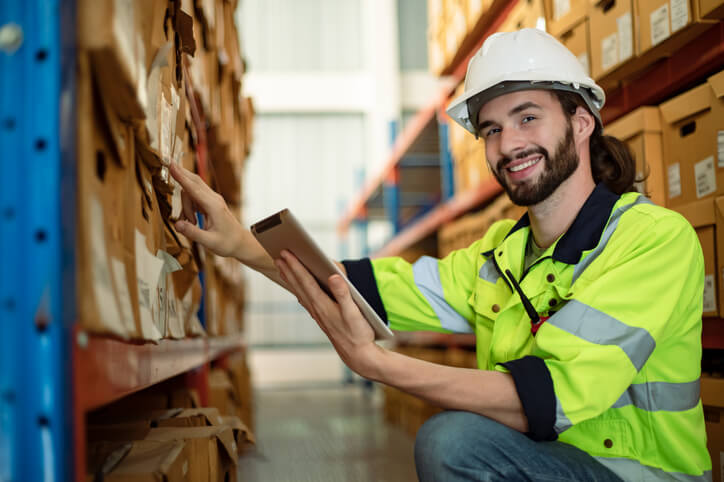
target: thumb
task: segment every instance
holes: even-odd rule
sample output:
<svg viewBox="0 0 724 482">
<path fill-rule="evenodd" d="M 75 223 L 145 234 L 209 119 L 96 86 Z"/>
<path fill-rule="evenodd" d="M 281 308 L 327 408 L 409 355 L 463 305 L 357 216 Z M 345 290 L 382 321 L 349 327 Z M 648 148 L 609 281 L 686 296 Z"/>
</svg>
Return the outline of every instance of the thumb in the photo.
<svg viewBox="0 0 724 482">
<path fill-rule="evenodd" d="M 185 236 L 192 241 L 198 243 L 207 248 L 214 249 L 209 245 L 213 244 L 213 235 L 209 232 L 185 220 L 181 220 L 176 222 L 175 226 L 177 231 Z"/>
</svg>

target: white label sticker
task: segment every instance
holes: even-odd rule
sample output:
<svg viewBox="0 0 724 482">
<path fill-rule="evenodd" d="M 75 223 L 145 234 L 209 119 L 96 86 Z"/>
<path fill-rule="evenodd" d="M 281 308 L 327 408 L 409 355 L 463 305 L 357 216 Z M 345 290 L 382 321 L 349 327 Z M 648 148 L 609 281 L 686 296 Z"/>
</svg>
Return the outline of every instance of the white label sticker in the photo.
<svg viewBox="0 0 724 482">
<path fill-rule="evenodd" d="M 653 46 L 661 42 L 670 36 L 669 25 L 669 21 L 668 4 L 664 4 L 659 8 L 655 10 L 650 14 L 651 34 L 651 42 Z"/>
<path fill-rule="evenodd" d="M 565 15 L 570 11 L 570 0 L 554 0 L 554 20 L 558 20 Z"/>
<path fill-rule="evenodd" d="M 90 202 L 91 240 L 91 261 L 93 292 L 98 312 L 102 323 L 110 332 L 126 337 L 127 333 L 120 314 L 107 261 L 107 256 L 104 231 L 105 227 L 103 209 L 100 203 L 96 198 L 92 198 Z"/>
<path fill-rule="evenodd" d="M 679 163 L 671 164 L 667 169 L 668 178 L 669 194 L 670 199 L 681 195 L 681 187 L 680 168 Z"/>
<path fill-rule="evenodd" d="M 671 12 L 671 29 L 672 33 L 679 30 L 688 24 L 689 20 L 688 11 L 688 0 L 670 0 Z"/>
<path fill-rule="evenodd" d="M 618 56 L 617 33 L 614 33 L 602 39 L 601 43 L 602 47 L 602 61 L 601 66 L 604 71 L 617 64 L 618 60 Z"/>
<path fill-rule="evenodd" d="M 706 275 L 705 280 L 703 296 L 703 313 L 712 313 L 717 311 L 716 303 L 716 291 L 714 285 L 714 275 Z"/>
<path fill-rule="evenodd" d="M 618 61 L 621 62 L 625 61 L 633 55 L 633 42 L 632 21 L 631 12 L 627 12 L 617 19 L 618 39 L 619 57 Z"/>
<path fill-rule="evenodd" d="M 111 257 L 111 272 L 112 270 L 119 306 L 119 311 L 122 322 L 129 335 L 135 334 L 135 327 L 132 304 L 129 292 L 125 265 L 118 259 Z"/>
<path fill-rule="evenodd" d="M 718 144 L 718 167 L 724 167 L 724 131 L 720 130 L 717 134 Z"/>
<path fill-rule="evenodd" d="M 583 67 L 584 71 L 586 75 L 590 75 L 590 70 L 589 61 L 587 53 L 584 53 L 580 55 L 579 54 L 578 59 L 579 61 Z"/>
<path fill-rule="evenodd" d="M 713 156 L 711 156 L 695 164 L 695 177 L 697 196 L 699 198 L 716 192 L 716 175 Z"/>
<path fill-rule="evenodd" d="M 137 80 L 135 52 L 135 29 L 134 0 L 114 0 L 113 17 L 113 34 L 118 46 L 122 60 L 128 68 L 133 80 Z"/>
<path fill-rule="evenodd" d="M 146 236 L 136 229 L 135 234 L 135 248 L 138 292 L 139 300 L 141 322 L 142 336 L 147 339 L 161 339 L 163 335 L 156 326 L 154 320 L 154 309 L 158 307 L 158 295 L 157 291 L 159 279 L 163 265 L 163 261 L 159 259 L 150 252 L 146 245 Z"/>
</svg>

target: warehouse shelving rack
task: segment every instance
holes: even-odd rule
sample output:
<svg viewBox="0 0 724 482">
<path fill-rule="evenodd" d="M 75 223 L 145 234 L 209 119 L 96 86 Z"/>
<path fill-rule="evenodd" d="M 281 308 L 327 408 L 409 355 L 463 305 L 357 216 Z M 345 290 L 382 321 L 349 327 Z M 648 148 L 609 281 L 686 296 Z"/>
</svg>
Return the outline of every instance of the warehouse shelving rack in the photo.
<svg viewBox="0 0 724 482">
<path fill-rule="evenodd" d="M 378 199 L 385 191 L 395 193 L 395 199 L 400 199 L 401 184 L 404 180 L 404 170 L 399 167 L 410 149 L 429 133 L 431 126 L 437 121 L 436 135 L 440 137 L 440 164 L 442 183 L 447 183 L 449 178 L 444 171 L 450 169 L 451 159 L 445 141 L 449 119 L 444 112 L 451 95 L 464 78 L 468 62 L 487 37 L 496 31 L 516 5 L 517 0 L 496 0 L 491 8 L 478 21 L 442 74 L 448 76 L 451 81 L 445 83 L 427 105 L 416 114 L 398 138 L 389 157 L 379 172 L 372 176 L 352 202 L 338 223 L 338 234 L 346 236 L 351 226 L 365 223 L 370 219 L 391 219 L 396 216 L 404 205 L 389 203 L 380 211 Z M 690 87 L 708 74 L 712 74 L 724 67 L 724 21 L 716 23 L 671 55 L 641 69 L 630 68 L 631 75 L 618 82 L 617 87 L 607 93 L 606 105 L 601 113 L 604 123 L 608 123 L 643 105 L 655 104 Z M 438 191 L 452 193 L 438 197 L 441 201 L 423 211 L 417 204 L 418 214 L 401 229 L 394 229 L 392 238 L 372 253 L 373 257 L 398 255 L 432 235 L 444 224 L 490 201 L 503 191 L 494 177 L 484 181 L 474 189 L 463 193 L 454 193 L 443 185 Z M 471 345 L 475 340 L 468 336 L 433 334 L 416 334 L 405 342 L 429 345 Z M 724 349 L 724 320 L 704 319 L 703 348 Z"/>
<path fill-rule="evenodd" d="M 198 388 L 202 403 L 207 400 L 206 386 L 209 363 L 244 347 L 240 336 L 163 340 L 157 344 L 137 343 L 85 333 L 76 326 L 76 294 L 75 273 L 75 94 L 75 2 L 59 0 L 0 0 L 0 146 L 4 147 L 0 162 L 2 173 L 0 192 L 0 249 L 4 255 L 0 267 L 0 475 L 0 481 L 85 481 L 85 413 L 166 379 L 183 374 L 189 386 Z M 194 102 L 193 89 L 187 84 L 199 153 L 198 162 L 201 175 L 207 176 L 205 126 L 200 108 Z"/>
</svg>

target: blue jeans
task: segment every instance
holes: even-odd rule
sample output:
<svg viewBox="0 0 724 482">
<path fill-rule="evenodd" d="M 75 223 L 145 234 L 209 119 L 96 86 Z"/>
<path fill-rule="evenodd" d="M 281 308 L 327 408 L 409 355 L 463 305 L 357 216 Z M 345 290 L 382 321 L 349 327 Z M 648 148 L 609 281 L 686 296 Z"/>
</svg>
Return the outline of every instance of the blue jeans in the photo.
<svg viewBox="0 0 724 482">
<path fill-rule="evenodd" d="M 483 416 L 468 412 L 456 411 L 447 411 L 434 416 L 425 423 L 418 432 L 415 445 L 415 459 L 418 477 L 421 482 L 488 481 L 581 481 L 589 482 L 610 481 L 622 482 L 619 477 L 586 453 L 575 447 L 561 442 L 536 442 L 519 432 Z"/>
</svg>

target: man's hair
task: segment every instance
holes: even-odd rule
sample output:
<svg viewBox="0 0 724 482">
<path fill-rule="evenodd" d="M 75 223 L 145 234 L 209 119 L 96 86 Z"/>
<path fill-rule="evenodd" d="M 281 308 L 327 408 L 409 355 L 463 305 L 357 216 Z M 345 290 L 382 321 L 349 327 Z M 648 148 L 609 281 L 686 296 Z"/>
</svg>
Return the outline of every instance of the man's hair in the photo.
<svg viewBox="0 0 724 482">
<path fill-rule="evenodd" d="M 598 121 L 589 141 L 591 168 L 595 183 L 603 182 L 611 191 L 617 194 L 637 191 L 634 183 L 643 181 L 647 175 L 640 179 L 636 179 L 636 165 L 634 157 L 626 144 L 612 136 L 604 135 L 602 127 Z M 579 106 L 590 112 L 585 102 L 581 96 L 575 93 L 557 90 L 551 91 L 559 101 L 565 114 L 572 117 Z"/>
</svg>

